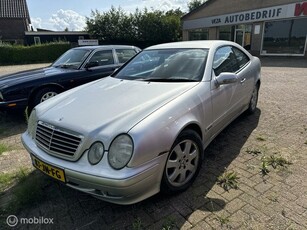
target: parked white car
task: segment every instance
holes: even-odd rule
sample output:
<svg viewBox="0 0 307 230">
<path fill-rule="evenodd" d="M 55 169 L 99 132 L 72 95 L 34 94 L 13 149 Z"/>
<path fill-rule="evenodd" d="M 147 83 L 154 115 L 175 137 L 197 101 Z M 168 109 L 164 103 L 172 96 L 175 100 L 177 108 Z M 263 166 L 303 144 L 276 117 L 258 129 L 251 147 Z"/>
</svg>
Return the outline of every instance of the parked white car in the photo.
<svg viewBox="0 0 307 230">
<path fill-rule="evenodd" d="M 132 204 L 147 198 L 161 191 L 168 193 L 181 192 L 190 186 L 199 172 L 204 155 L 204 150 L 219 132 L 244 111 L 252 113 L 256 110 L 260 80 L 261 65 L 258 58 L 252 56 L 240 46 L 235 43 L 226 41 L 189 41 L 157 45 L 145 49 L 110 76 L 65 92 L 38 105 L 30 115 L 27 131 L 22 135 L 23 144 L 30 154 L 34 165 L 39 170 L 71 187 L 107 201 L 120 204 Z"/>
</svg>

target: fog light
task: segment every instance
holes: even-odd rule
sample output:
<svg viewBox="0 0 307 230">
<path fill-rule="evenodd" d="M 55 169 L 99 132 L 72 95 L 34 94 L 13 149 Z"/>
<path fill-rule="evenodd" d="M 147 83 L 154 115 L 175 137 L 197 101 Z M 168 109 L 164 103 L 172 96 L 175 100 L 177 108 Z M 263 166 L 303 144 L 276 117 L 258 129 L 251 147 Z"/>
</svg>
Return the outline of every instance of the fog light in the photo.
<svg viewBox="0 0 307 230">
<path fill-rule="evenodd" d="M 93 144 L 89 150 L 88 155 L 88 160 L 90 164 L 94 165 L 98 163 L 102 158 L 104 154 L 104 147 L 102 143 L 101 142 L 97 142 Z"/>
</svg>

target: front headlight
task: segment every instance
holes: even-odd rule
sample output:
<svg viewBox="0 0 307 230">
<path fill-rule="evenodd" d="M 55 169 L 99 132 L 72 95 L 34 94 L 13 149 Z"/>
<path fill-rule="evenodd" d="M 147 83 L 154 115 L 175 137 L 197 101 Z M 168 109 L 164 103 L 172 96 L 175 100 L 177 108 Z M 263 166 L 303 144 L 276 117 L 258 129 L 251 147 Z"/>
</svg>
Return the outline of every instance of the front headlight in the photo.
<svg viewBox="0 0 307 230">
<path fill-rule="evenodd" d="M 94 165 L 98 163 L 102 158 L 104 154 L 104 147 L 102 143 L 101 142 L 97 142 L 93 144 L 90 149 L 88 153 L 88 160 L 90 164 Z"/>
<path fill-rule="evenodd" d="M 130 136 L 126 134 L 122 134 L 118 136 L 113 140 L 109 149 L 108 159 L 111 166 L 115 169 L 120 169 L 126 166 L 130 160 L 133 152 L 133 142 Z"/>
<path fill-rule="evenodd" d="M 28 132 L 32 139 L 36 138 L 35 137 L 36 130 L 37 124 L 37 118 L 35 109 L 33 109 L 30 116 L 28 120 Z"/>
</svg>

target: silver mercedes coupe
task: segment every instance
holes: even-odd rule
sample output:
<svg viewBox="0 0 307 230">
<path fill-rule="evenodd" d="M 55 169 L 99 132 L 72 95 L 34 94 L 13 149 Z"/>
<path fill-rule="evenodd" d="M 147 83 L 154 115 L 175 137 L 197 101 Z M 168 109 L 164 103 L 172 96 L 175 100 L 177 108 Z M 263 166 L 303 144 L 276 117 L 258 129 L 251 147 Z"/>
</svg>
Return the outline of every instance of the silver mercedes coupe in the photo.
<svg viewBox="0 0 307 230">
<path fill-rule="evenodd" d="M 236 43 L 225 41 L 188 41 L 156 45 L 145 49 L 108 77 L 78 87 L 60 94 L 36 106 L 29 118 L 27 131 L 22 135 L 23 144 L 30 154 L 33 164 L 37 169 L 72 188 L 85 192 L 106 201 L 119 204 L 130 204 L 138 202 L 160 192 L 171 194 L 183 191 L 191 185 L 199 172 L 204 156 L 205 149 L 209 144 L 223 129 L 243 112 L 252 113 L 256 110 L 260 81 L 261 64 L 258 58 L 251 55 Z"/>
</svg>

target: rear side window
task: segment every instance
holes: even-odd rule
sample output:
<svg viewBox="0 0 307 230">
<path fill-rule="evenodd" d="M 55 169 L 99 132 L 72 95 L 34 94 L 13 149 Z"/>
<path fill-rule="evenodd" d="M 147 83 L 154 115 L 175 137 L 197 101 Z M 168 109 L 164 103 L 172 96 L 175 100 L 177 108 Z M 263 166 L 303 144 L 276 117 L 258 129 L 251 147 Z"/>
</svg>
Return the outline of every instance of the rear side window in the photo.
<svg viewBox="0 0 307 230">
<path fill-rule="evenodd" d="M 112 50 L 104 50 L 100 51 L 97 51 L 91 58 L 89 62 L 98 62 L 98 66 L 101 66 L 114 64 L 114 59 Z"/>
<path fill-rule="evenodd" d="M 126 62 L 134 56 L 137 52 L 133 49 L 116 49 L 116 53 L 119 61 L 119 63 L 124 63 Z"/>
<path fill-rule="evenodd" d="M 216 76 L 223 72 L 231 72 L 233 73 L 239 70 L 240 68 L 238 64 L 236 56 L 234 52 L 230 46 L 226 46 L 218 49 L 215 54 L 213 62 L 213 69 L 215 73 Z"/>
<path fill-rule="evenodd" d="M 233 50 L 236 56 L 236 58 L 238 62 L 239 67 L 240 69 L 247 64 L 250 60 L 248 56 L 243 52 L 235 47 L 233 47 Z"/>
</svg>

